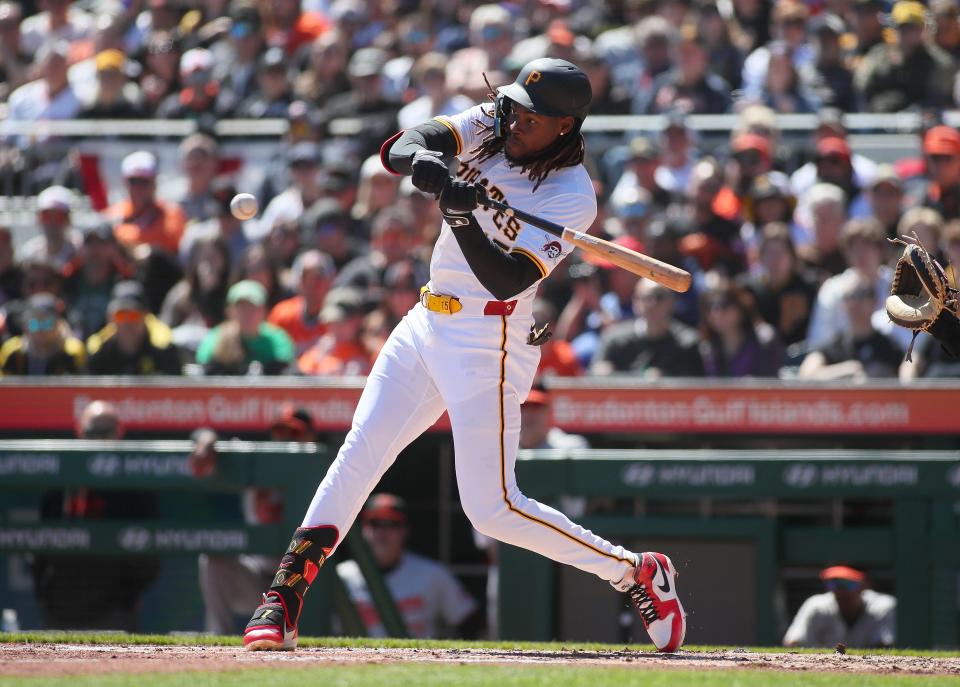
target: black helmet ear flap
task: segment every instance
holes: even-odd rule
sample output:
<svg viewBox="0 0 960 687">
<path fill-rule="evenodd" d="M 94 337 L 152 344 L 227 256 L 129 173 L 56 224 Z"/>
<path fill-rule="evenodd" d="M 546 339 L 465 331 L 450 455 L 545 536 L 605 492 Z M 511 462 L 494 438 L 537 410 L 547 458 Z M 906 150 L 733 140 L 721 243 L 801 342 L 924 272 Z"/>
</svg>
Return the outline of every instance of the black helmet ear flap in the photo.
<svg viewBox="0 0 960 687">
<path fill-rule="evenodd" d="M 495 138 L 501 138 L 505 135 L 510 116 L 512 101 L 502 93 L 497 95 L 494 101 L 494 134 Z"/>
</svg>

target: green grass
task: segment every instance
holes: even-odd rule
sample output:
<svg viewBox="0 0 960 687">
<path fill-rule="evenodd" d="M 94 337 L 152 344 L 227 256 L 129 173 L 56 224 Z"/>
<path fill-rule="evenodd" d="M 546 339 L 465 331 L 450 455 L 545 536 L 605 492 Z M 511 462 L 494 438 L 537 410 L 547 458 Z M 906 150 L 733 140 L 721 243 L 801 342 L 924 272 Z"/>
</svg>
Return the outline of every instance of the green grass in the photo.
<svg viewBox="0 0 960 687">
<path fill-rule="evenodd" d="M 622 649 L 625 645 L 595 643 L 452 640 L 387 639 L 337 637 L 301 637 L 298 645 L 305 648 L 324 647 L 421 648 L 426 649 L 511 649 L 557 651 L 566 650 L 595 651 L 610 651 Z M 198 634 L 154 635 L 131 635 L 120 633 L 83 632 L 52 632 L 0 633 L 0 643 L 44 643 L 147 645 L 174 646 L 241 646 L 239 636 L 218 636 Z M 945 658 L 960 657 L 960 651 L 902 649 L 876 649 L 866 650 L 848 649 L 850 655 L 888 655 Z M 785 649 L 781 647 L 743 647 L 752 652 L 761 653 L 834 653 L 828 649 Z M 731 646 L 684 646 L 684 651 L 723 651 Z M 652 645 L 630 645 L 631 649 L 652 651 Z"/>
<path fill-rule="evenodd" d="M 250 669 L 239 672 L 122 675 L 117 674 L 80 677 L 0 679 L 2 687 L 180 687 L 289 687 L 293 685 L 322 685 L 326 687 L 367 687 L 371 685 L 395 687 L 564 687 L 625 687 L 631 685 L 650 687 L 941 687 L 960 684 L 959 678 L 920 676 L 890 676 L 734 671 L 649 671 L 639 662 L 635 667 L 602 669 L 583 667 L 459 665 L 434 665 L 414 663 L 403 665 L 330 666 L 321 668 Z"/>
</svg>

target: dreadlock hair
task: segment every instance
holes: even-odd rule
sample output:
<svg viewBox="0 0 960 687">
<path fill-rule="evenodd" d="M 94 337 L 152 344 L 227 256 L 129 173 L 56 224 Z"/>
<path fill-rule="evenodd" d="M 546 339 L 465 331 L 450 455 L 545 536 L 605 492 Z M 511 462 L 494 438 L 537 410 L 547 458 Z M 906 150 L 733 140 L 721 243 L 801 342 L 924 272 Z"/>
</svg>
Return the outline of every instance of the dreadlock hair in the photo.
<svg viewBox="0 0 960 687">
<path fill-rule="evenodd" d="M 535 192 L 551 171 L 581 164 L 585 155 L 585 143 L 581 131 L 582 120 L 574 118 L 574 126 L 569 135 L 560 137 L 544 150 L 540 152 L 535 160 L 528 160 L 521 163 L 521 173 L 526 174 L 533 183 Z M 484 136 L 480 144 L 473 150 L 474 156 L 467 161 L 483 162 L 502 152 L 504 147 L 504 137 L 497 137 L 493 124 L 478 123 L 478 130 Z M 484 79 L 489 89 L 487 96 L 495 103 L 497 95 L 484 73 Z"/>
</svg>

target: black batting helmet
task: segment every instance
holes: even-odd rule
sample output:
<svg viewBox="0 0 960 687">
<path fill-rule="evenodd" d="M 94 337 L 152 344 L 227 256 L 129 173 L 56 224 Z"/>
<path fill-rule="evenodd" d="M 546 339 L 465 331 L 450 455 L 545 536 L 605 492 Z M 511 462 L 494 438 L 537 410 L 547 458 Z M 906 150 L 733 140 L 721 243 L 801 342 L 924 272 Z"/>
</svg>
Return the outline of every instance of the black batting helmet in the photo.
<svg viewBox="0 0 960 687">
<path fill-rule="evenodd" d="M 541 58 L 529 62 L 520 72 L 515 82 L 499 88 L 497 92 L 533 112 L 548 116 L 572 116 L 580 120 L 586 119 L 592 99 L 592 90 L 586 74 L 575 65 L 565 60 L 552 58 Z"/>
</svg>

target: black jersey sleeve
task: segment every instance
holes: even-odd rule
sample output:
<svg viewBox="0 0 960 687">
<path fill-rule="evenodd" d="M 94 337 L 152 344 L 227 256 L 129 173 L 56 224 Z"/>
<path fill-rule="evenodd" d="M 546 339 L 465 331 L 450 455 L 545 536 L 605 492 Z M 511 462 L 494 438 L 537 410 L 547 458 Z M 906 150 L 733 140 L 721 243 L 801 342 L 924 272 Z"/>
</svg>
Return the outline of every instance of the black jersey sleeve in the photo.
<svg viewBox="0 0 960 687">
<path fill-rule="evenodd" d="M 452 226 L 451 229 L 471 270 L 481 284 L 485 288 L 498 300 L 504 301 L 513 298 L 541 279 L 543 275 L 539 267 L 528 257 L 521 253 L 505 252 L 491 242 L 480 227 L 475 218 L 470 213 L 468 223 L 462 226 Z"/>
<path fill-rule="evenodd" d="M 458 153 L 458 142 L 452 130 L 437 120 L 431 120 L 413 128 L 402 131 L 384 143 L 381 153 L 381 159 L 385 167 L 395 174 L 408 175 L 412 173 L 411 164 L 415 153 L 421 150 L 428 150 L 440 152 L 447 163 Z"/>
</svg>

